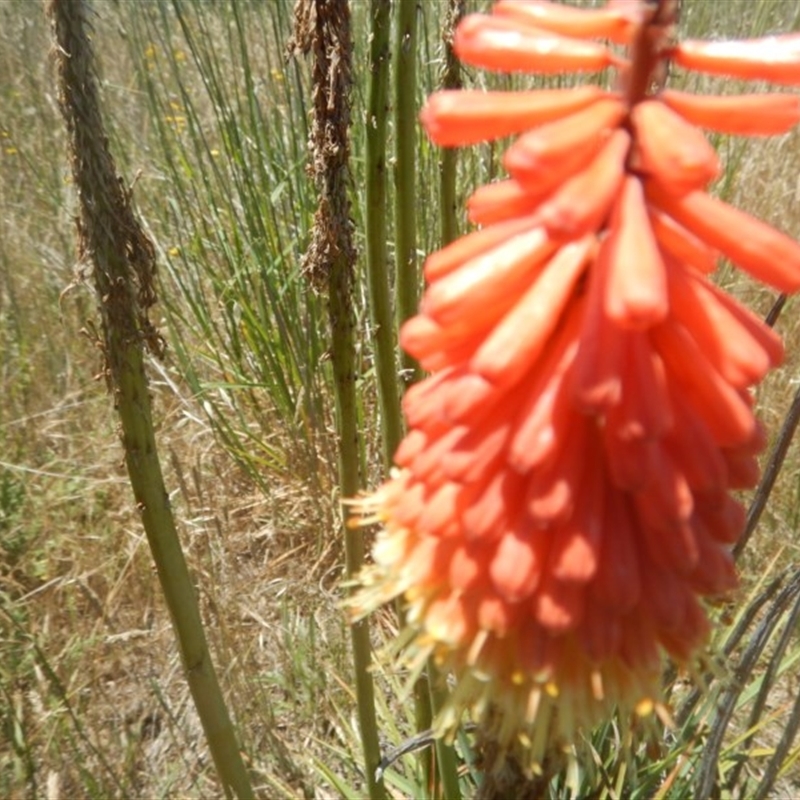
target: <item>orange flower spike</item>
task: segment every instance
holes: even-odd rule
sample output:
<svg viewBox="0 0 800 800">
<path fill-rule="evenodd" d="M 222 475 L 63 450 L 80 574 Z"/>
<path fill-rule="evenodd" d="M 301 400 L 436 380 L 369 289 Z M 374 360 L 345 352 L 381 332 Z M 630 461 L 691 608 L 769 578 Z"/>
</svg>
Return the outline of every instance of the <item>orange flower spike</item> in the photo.
<svg viewBox="0 0 800 800">
<path fill-rule="evenodd" d="M 779 366 L 784 362 L 785 348 L 782 338 L 758 316 L 737 301 L 721 289 L 701 276 L 688 272 L 687 276 L 690 283 L 694 284 L 699 294 L 707 294 L 713 297 L 713 302 L 710 297 L 706 302 L 713 313 L 722 313 L 722 310 L 754 339 L 767 354 L 769 358 L 771 368 Z"/>
<path fill-rule="evenodd" d="M 634 495 L 634 502 L 637 507 L 642 521 L 651 524 L 659 530 L 671 531 L 681 524 L 690 521 L 694 508 L 693 494 L 686 477 L 663 447 L 657 446 L 653 452 L 650 465 L 651 477 L 646 486 Z M 682 531 L 679 537 L 682 541 L 670 543 L 676 552 L 681 552 L 684 559 L 691 560 L 692 556 L 691 551 L 696 550 L 691 532 Z M 676 566 L 680 567 L 682 559 L 678 557 Z"/>
<path fill-rule="evenodd" d="M 519 233 L 533 229 L 537 223 L 533 216 L 514 219 L 473 232 L 458 239 L 427 257 L 424 266 L 425 279 L 432 283 L 459 268 L 472 258 L 482 254 L 503 243 Z"/>
<path fill-rule="evenodd" d="M 549 542 L 549 537 L 545 531 L 533 528 L 524 518 L 524 514 L 520 514 L 515 526 L 510 530 L 503 532 L 494 555 L 489 565 L 489 574 L 494 588 L 502 598 L 509 602 L 517 602 L 530 596 L 538 585 L 545 567 Z"/>
<path fill-rule="evenodd" d="M 675 64 L 688 69 L 747 80 L 763 80 L 784 85 L 800 85 L 800 34 L 795 33 L 747 40 L 713 41 L 685 40 L 670 50 L 669 56 Z"/>
<path fill-rule="evenodd" d="M 782 351 L 779 337 L 765 325 L 759 322 L 758 327 L 741 323 L 741 316 L 731 312 L 730 307 L 717 299 L 718 295 L 707 289 L 708 284 L 699 277 L 689 275 L 679 265 L 671 264 L 669 271 L 670 298 L 673 305 L 673 315 L 690 333 L 700 347 L 727 381 L 737 388 L 746 388 L 761 381 L 771 368 L 781 361 Z"/>
<path fill-rule="evenodd" d="M 594 247 L 594 237 L 588 237 L 567 245 L 557 252 L 519 301 L 485 339 L 470 361 L 470 369 L 498 385 L 512 385 L 531 369 L 543 351 L 560 321 L 564 309 Z"/>
<path fill-rule="evenodd" d="M 725 493 L 721 499 L 719 493 L 713 493 L 708 499 L 695 493 L 695 509 L 696 515 L 709 535 L 717 542 L 730 545 L 735 543 L 739 538 L 744 528 L 747 516 L 747 512 L 743 505 Z"/>
<path fill-rule="evenodd" d="M 659 100 L 646 100 L 635 105 L 630 116 L 636 135 L 631 165 L 634 170 L 649 176 L 668 192 L 681 195 L 695 189 L 701 189 L 719 176 L 720 163 L 716 153 L 701 132 L 688 123 Z"/>
<path fill-rule="evenodd" d="M 584 587 L 573 583 L 567 583 L 560 581 L 550 571 L 545 571 L 541 584 L 533 600 L 533 613 L 535 618 L 543 628 L 547 629 L 552 634 L 562 634 L 575 628 L 581 623 L 585 610 L 586 592 Z"/>
<path fill-rule="evenodd" d="M 593 440 L 596 436 L 591 430 L 583 438 L 583 449 L 579 451 L 585 462 L 581 483 L 576 485 L 575 510 L 570 519 L 551 532 L 550 569 L 560 581 L 578 583 L 586 583 L 595 576 L 600 560 L 600 550 L 604 535 L 603 512 L 606 490 L 605 478 L 601 469 L 594 469 L 592 457 L 601 455 L 597 445 Z M 578 422 L 577 425 L 585 431 L 589 424 Z M 529 492 L 528 501 L 532 501 Z"/>
<path fill-rule="evenodd" d="M 499 0 L 492 9 L 492 15 L 513 19 L 565 36 L 579 38 L 597 38 L 608 39 L 617 44 L 626 44 L 630 39 L 633 29 L 633 23 L 623 9 L 610 7 L 593 9 L 577 8 L 546 0 Z"/>
<path fill-rule="evenodd" d="M 608 275 L 605 288 L 604 305 L 609 318 L 623 327 L 637 329 L 646 329 L 664 319 L 669 311 L 666 270 L 648 219 L 641 182 L 635 177 L 627 177 L 624 181 L 621 192 L 612 214 L 610 235 L 603 246 L 608 248 Z"/>
<path fill-rule="evenodd" d="M 610 96 L 575 113 L 522 135 L 506 152 L 502 163 L 513 177 L 538 194 L 542 180 L 554 187 L 590 161 L 604 142 L 610 130 L 618 126 L 627 111 L 620 98 Z"/>
<path fill-rule="evenodd" d="M 724 446 L 735 446 L 747 441 L 754 434 L 756 423 L 751 410 L 733 387 L 722 378 L 685 329 L 673 320 L 668 320 L 648 331 L 649 335 L 673 380 L 679 383 L 692 406 L 708 427 L 718 444 Z"/>
<path fill-rule="evenodd" d="M 709 274 L 717 268 L 719 253 L 692 234 L 668 216 L 652 207 L 648 211 L 651 227 L 661 249 L 668 255 L 672 256 L 678 263 L 686 264 L 704 274 Z"/>
<path fill-rule="evenodd" d="M 578 495 L 582 495 L 586 461 L 585 448 L 589 425 L 594 424 L 586 417 L 581 415 L 570 430 L 562 450 L 543 466 L 531 473 L 525 501 L 528 512 L 532 520 L 541 526 L 556 525 L 574 525 L 573 515 L 578 499 Z"/>
<path fill-rule="evenodd" d="M 615 490 L 601 470 L 601 479 L 604 483 L 603 490 L 602 540 L 597 572 L 589 587 L 594 602 L 609 612 L 626 613 L 635 608 L 641 597 L 643 576 L 641 559 L 639 551 L 637 524 L 633 518 L 634 512 L 628 495 Z"/>
<path fill-rule="evenodd" d="M 488 424 L 468 428 L 450 452 L 443 457 L 443 471 L 449 479 L 466 484 L 474 484 L 502 466 L 500 462 L 513 426 L 513 419 L 517 409 L 504 406 L 504 415 L 490 415 Z"/>
<path fill-rule="evenodd" d="M 773 135 L 785 133 L 800 122 L 800 98 L 794 95 L 776 93 L 726 96 L 698 95 L 665 88 L 658 96 L 660 100 L 690 123 L 718 133 L 741 135 Z"/>
<path fill-rule="evenodd" d="M 667 391 L 667 379 L 662 361 L 654 351 L 645 332 L 633 331 L 625 336 L 625 363 L 623 383 L 624 389 L 620 401 L 608 411 L 606 423 L 610 433 L 625 440 L 640 439 L 657 439 L 664 435 L 673 422 Z"/>
<path fill-rule="evenodd" d="M 573 309 L 549 344 L 547 352 L 534 373 L 535 379 L 527 389 L 525 401 L 520 411 L 518 424 L 509 442 L 507 462 L 513 469 L 522 474 L 539 465 L 552 455 L 560 440 L 560 436 L 572 427 L 574 414 L 567 377 L 574 361 L 581 313 L 579 309 Z"/>
<path fill-rule="evenodd" d="M 491 15 L 467 17 L 456 32 L 456 49 L 467 62 L 501 70 L 553 72 L 621 67 L 625 97 L 598 89 L 519 93 L 442 93 L 433 97 L 420 117 L 436 143 L 454 145 L 522 133 L 503 160 L 513 179 L 480 189 L 470 200 L 470 216 L 485 227 L 432 255 L 426 263 L 427 288 L 419 314 L 403 327 L 402 344 L 439 372 L 408 392 L 403 403 L 411 431 L 396 454 L 401 469 L 362 507 L 365 521 L 385 521 L 374 550 L 376 565 L 358 612 L 403 594 L 412 636 L 410 657 L 418 666 L 430 653 L 459 683 L 438 730 L 452 730 L 468 708 L 502 759 L 509 750 L 524 769 L 567 748 L 617 703 L 624 711 L 658 701 L 661 651 L 688 662 L 707 637 L 708 623 L 697 597 L 733 587 L 736 573 L 726 549 L 742 529 L 744 509 L 727 494 L 732 487 L 753 483 L 764 432 L 755 421 L 749 387 L 784 356 L 779 338 L 705 279 L 721 253 L 782 289 L 800 288 L 800 244 L 699 191 L 718 174 L 717 158 L 694 124 L 741 132 L 783 131 L 798 119 L 798 103 L 781 95 L 746 99 L 747 115 L 725 98 L 712 98 L 717 121 L 693 97 L 666 91 L 651 95 L 672 52 L 685 61 L 691 48 L 669 47 L 677 1 L 611 0 L 604 9 L 574 9 L 541 0 L 498 0 Z M 783 38 L 770 72 L 786 79 L 790 52 Z M 631 62 L 620 59 L 594 37 L 630 45 Z M 735 54 L 741 63 L 752 56 L 750 47 Z"/>
<path fill-rule="evenodd" d="M 421 311 L 442 324 L 459 323 L 484 313 L 495 303 L 507 308 L 511 307 L 522 289 L 539 273 L 541 266 L 557 247 L 542 228 L 538 228 L 531 231 L 520 233 L 492 250 L 477 256 L 456 270 L 431 285 L 422 300 Z"/>
<path fill-rule="evenodd" d="M 445 90 L 432 94 L 420 114 L 420 121 L 432 142 L 441 146 L 459 146 L 492 140 L 524 131 L 573 114 L 612 95 L 596 86 L 575 87 L 577 88 L 512 92 L 489 92 L 474 90 Z"/>
<path fill-rule="evenodd" d="M 446 326 L 440 324 L 425 314 L 419 314 L 409 319 L 403 324 L 400 335 L 400 342 L 402 349 L 418 360 L 424 369 L 435 369 L 441 361 L 441 356 L 452 350 L 465 348 L 471 353 L 479 347 L 488 330 L 502 313 L 500 308 L 494 316 L 485 317 L 481 319 L 480 325 L 471 325 Z"/>
<path fill-rule="evenodd" d="M 612 135 L 592 163 L 582 172 L 570 179 L 548 200 L 541 205 L 537 215 L 542 224 L 553 237 L 576 238 L 596 230 L 607 216 L 625 175 L 624 164 L 630 147 L 631 137 L 625 130 L 618 129 Z"/>
<path fill-rule="evenodd" d="M 604 301 L 609 270 L 609 248 L 601 246 L 596 261 L 591 271 L 584 315 L 579 337 L 579 346 L 571 376 L 571 387 L 574 405 L 584 413 L 601 413 L 620 400 L 623 333 L 611 321 L 606 313 Z"/>
<path fill-rule="evenodd" d="M 471 223 L 484 226 L 490 226 L 522 216 L 529 216 L 539 207 L 542 194 L 528 192 L 517 180 L 512 179 L 488 184 L 480 187 L 467 199 L 467 206 L 468 218 Z"/>
<path fill-rule="evenodd" d="M 602 434 L 610 479 L 614 486 L 627 492 L 641 491 L 647 484 L 651 477 L 651 463 L 655 446 L 654 441 L 639 437 L 633 438 L 616 435 L 613 425 L 608 423 L 603 427 Z M 612 408 L 613 413 L 617 407 Z"/>
<path fill-rule="evenodd" d="M 762 221 L 700 191 L 696 191 L 679 198 L 672 195 L 653 181 L 647 181 L 646 194 L 648 200 L 709 245 L 718 249 L 739 266 L 757 279 L 787 293 L 792 293 L 800 289 L 800 244 Z"/>
<path fill-rule="evenodd" d="M 518 20 L 473 14 L 464 18 L 456 29 L 453 46 L 457 56 L 463 62 L 471 65 L 504 72 L 526 71 L 547 74 L 580 71 L 598 71 L 622 61 L 603 45 L 557 35 L 532 26 L 521 25 Z"/>
<path fill-rule="evenodd" d="M 729 480 L 728 487 L 734 489 L 752 489 L 758 484 L 760 477 L 760 468 L 756 456 L 744 453 L 740 453 L 734 449 L 724 449 L 723 453 L 728 469 Z"/>
<path fill-rule="evenodd" d="M 683 473 L 693 490 L 703 492 L 723 492 L 727 487 L 727 468 L 718 446 L 703 420 L 693 409 L 678 387 L 674 387 L 669 393 L 674 423 L 672 430 L 665 437 L 664 446 Z"/>
</svg>

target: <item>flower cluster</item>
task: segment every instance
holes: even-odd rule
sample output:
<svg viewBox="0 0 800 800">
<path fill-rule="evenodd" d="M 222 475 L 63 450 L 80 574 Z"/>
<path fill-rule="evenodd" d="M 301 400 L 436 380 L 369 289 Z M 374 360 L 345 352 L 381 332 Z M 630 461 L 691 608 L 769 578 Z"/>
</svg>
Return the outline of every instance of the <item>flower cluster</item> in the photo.
<svg viewBox="0 0 800 800">
<path fill-rule="evenodd" d="M 579 9 L 540 0 L 499 0 L 488 15 L 467 15 L 456 31 L 454 47 L 462 62 L 492 70 L 546 74 L 616 68 L 619 79 L 614 91 L 596 87 L 512 92 L 446 91 L 434 94 L 420 116 L 431 140 L 442 146 L 457 146 L 519 134 L 503 157 L 509 179 L 477 189 L 468 202 L 469 220 L 481 227 L 427 258 L 427 286 L 419 314 L 402 327 L 401 345 L 434 375 L 409 389 L 403 405 L 410 431 L 397 452 L 394 477 L 361 505 L 365 519 L 383 524 L 358 602 L 363 613 L 392 597 L 404 596 L 418 665 L 431 655 L 458 680 L 440 726 L 452 727 L 469 708 L 502 748 L 524 751 L 529 764 L 608 714 L 613 706 L 646 713 L 658 702 L 661 655 L 689 664 L 708 636 L 708 623 L 700 597 L 723 594 L 737 584 L 730 548 L 742 529 L 745 511 L 729 492 L 755 484 L 765 434 L 753 414 L 750 388 L 784 357 L 780 337 L 708 280 L 721 255 L 784 293 L 800 289 L 800 246 L 790 238 L 705 192 L 722 167 L 699 127 L 733 134 L 775 134 L 800 121 L 799 98 L 783 93 L 704 98 L 662 87 L 666 62 L 709 73 L 800 84 L 800 36 L 722 43 L 672 42 L 673 1 L 613 0 L 603 9 Z"/>
</svg>

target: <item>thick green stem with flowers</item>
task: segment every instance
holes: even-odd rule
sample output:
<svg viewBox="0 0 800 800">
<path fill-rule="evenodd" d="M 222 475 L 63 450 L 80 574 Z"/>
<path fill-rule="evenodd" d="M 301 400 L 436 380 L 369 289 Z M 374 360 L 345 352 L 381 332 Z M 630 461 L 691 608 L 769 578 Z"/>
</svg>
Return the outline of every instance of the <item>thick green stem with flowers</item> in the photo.
<svg viewBox="0 0 800 800">
<path fill-rule="evenodd" d="M 382 429 L 384 463 L 387 470 L 402 436 L 402 425 L 397 374 L 395 326 L 391 300 L 391 278 L 388 263 L 386 145 L 389 108 L 390 24 L 391 0 L 371 0 L 370 7 L 371 32 L 369 94 L 366 125 L 366 227 L 368 284 L 371 315 L 375 338 L 375 356 Z"/>
<path fill-rule="evenodd" d="M 72 170 L 80 205 L 78 229 L 80 257 L 91 262 L 102 322 L 102 333 L 97 342 L 105 361 L 105 377 L 119 415 L 127 470 L 175 632 L 189 686 L 225 796 L 250 797 L 254 796 L 228 711 L 214 669 L 203 628 L 194 585 L 181 548 L 157 452 L 149 390 L 144 367 L 144 346 L 160 356 L 164 344 L 148 319 L 148 310 L 155 302 L 155 251 L 131 209 L 131 197 L 121 181 L 109 149 L 100 109 L 93 55 L 88 36 L 87 10 L 82 0 L 52 0 L 49 7 L 56 46 L 60 101 L 67 128 Z"/>
</svg>

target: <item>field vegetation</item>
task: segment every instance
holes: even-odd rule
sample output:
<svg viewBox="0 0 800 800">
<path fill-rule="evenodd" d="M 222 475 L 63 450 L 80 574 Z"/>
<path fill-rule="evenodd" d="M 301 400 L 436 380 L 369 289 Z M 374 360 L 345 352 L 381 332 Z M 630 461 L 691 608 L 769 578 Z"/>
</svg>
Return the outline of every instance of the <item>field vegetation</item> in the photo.
<svg viewBox="0 0 800 800">
<path fill-rule="evenodd" d="M 293 24 L 291 0 L 220 2 L 110 0 L 93 4 L 92 31 L 111 150 L 133 191 L 137 212 L 158 250 L 160 301 L 154 318 L 168 342 L 166 358 L 147 365 L 168 489 L 218 670 L 258 797 L 364 797 L 364 785 L 348 630 L 341 606 L 344 570 L 332 372 L 325 297 L 301 269 L 318 198 L 306 168 L 312 91 L 308 63 L 286 55 Z M 211 797 L 221 792 L 189 692 L 122 459 L 117 418 L 100 373 L 94 291 L 75 250 L 76 193 L 69 172 L 44 8 L 36 3 L 0 3 L 0 673 L 0 796 L 12 798 Z M 800 448 L 791 443 L 771 496 L 741 557 L 742 589 L 715 609 L 715 647 L 726 649 L 704 699 L 693 698 L 689 676 L 674 676 L 678 729 L 665 735 L 662 749 L 625 762 L 615 757 L 621 731 L 612 723 L 595 738 L 597 772 L 553 785 L 553 796 L 569 796 L 570 786 L 593 787 L 599 797 L 694 797 L 695 782 L 712 769 L 720 796 L 754 796 L 768 776 L 775 797 L 800 794 L 800 750 L 783 731 L 799 724 Z M 355 54 L 350 195 L 357 257 L 355 300 L 360 449 L 364 488 L 379 484 L 384 473 L 376 363 L 365 271 L 365 154 L 369 32 L 368 0 L 352 0 Z M 727 169 L 716 190 L 727 199 L 800 238 L 800 132 L 766 141 L 716 140 Z M 696 37 L 751 36 L 800 30 L 800 9 L 790 0 L 683 0 L 682 30 Z M 771 436 L 765 465 L 800 386 L 800 306 L 789 298 L 775 324 L 787 342 L 788 360 L 759 390 L 757 405 Z M 439 153 L 416 131 L 417 250 L 421 256 L 440 246 Z M 413 703 L 405 698 L 403 674 L 383 661 L 376 672 L 379 736 L 386 753 L 416 733 Z M 445 0 L 420 2 L 416 98 L 418 107 L 442 79 Z M 501 170 L 493 147 L 473 147 L 459 155 L 457 203 Z M 384 777 L 391 797 L 424 797 L 425 762 L 415 751 L 391 764 Z M 774 294 L 723 268 L 718 280 L 764 316 L 773 308 Z M 476 780 L 466 732 L 457 742 L 461 788 L 467 797 Z M 388 610 L 371 620 L 372 641 L 384 645 L 396 631 L 397 621 Z M 387 236 L 390 273 L 396 251 L 392 213 Z M 467 70 L 465 84 L 482 85 L 487 78 Z M 389 208 L 396 201 L 389 159 Z"/>
</svg>

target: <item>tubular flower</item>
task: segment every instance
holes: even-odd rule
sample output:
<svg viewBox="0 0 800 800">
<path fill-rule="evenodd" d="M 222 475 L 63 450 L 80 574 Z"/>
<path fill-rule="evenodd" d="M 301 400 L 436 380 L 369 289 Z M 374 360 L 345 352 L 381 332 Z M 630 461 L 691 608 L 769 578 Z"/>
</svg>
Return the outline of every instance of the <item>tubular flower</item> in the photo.
<svg viewBox="0 0 800 800">
<path fill-rule="evenodd" d="M 397 450 L 393 477 L 361 505 L 363 521 L 383 524 L 357 604 L 361 614 L 398 595 L 407 604 L 411 662 L 421 666 L 430 655 L 456 676 L 456 689 L 438 724 L 450 730 L 468 710 L 504 750 L 533 765 L 618 707 L 625 712 L 658 710 L 661 657 L 690 665 L 706 641 L 709 628 L 701 598 L 725 593 L 737 585 L 730 547 L 741 531 L 745 512 L 729 491 L 755 485 L 764 433 L 753 414 L 750 389 L 783 359 L 782 342 L 774 332 L 707 279 L 720 255 L 784 293 L 800 289 L 800 245 L 771 227 L 705 193 L 721 169 L 718 157 L 698 127 L 739 134 L 770 134 L 787 130 L 800 120 L 799 99 L 782 93 L 702 98 L 658 86 L 668 60 L 691 69 L 782 83 L 800 83 L 798 36 L 730 43 L 671 42 L 675 2 L 612 1 L 603 9 L 580 9 L 537 0 L 498 0 L 489 15 L 466 16 L 456 31 L 454 49 L 465 63 L 506 72 L 618 69 L 615 90 L 592 87 L 512 93 L 444 92 L 433 95 L 420 117 L 433 142 L 450 147 L 519 134 L 503 158 L 509 179 L 477 190 L 468 204 L 472 220 L 483 226 L 426 259 L 427 288 L 418 314 L 403 326 L 400 343 L 433 375 L 409 390 L 403 403 L 410 432 Z M 626 57 L 618 56 L 602 40 L 628 46 Z"/>
</svg>

